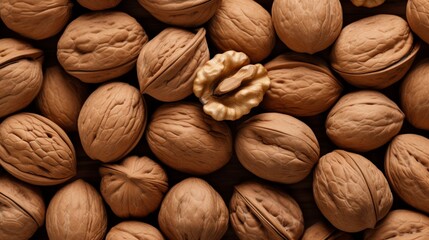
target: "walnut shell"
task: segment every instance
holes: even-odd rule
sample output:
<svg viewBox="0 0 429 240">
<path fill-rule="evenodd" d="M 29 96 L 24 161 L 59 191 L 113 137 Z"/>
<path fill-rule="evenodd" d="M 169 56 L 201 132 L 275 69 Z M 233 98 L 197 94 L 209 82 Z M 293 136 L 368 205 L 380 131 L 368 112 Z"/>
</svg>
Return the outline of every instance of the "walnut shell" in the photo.
<svg viewBox="0 0 429 240">
<path fill-rule="evenodd" d="M 38 228 L 44 224 L 45 214 L 45 207 L 42 196 L 39 190 L 35 187 L 15 179 L 6 175 L 1 175 L 0 180 L 0 239 L 26 240 L 31 238 Z"/>
<path fill-rule="evenodd" d="M 367 229 L 364 233 L 364 240 L 377 240 L 381 239 L 398 240 L 425 239 L 429 238 L 429 217 L 423 214 L 414 211 L 408 210 L 398 209 L 390 212 L 383 220 L 378 223 L 374 229 Z"/>
<path fill-rule="evenodd" d="M 239 239 L 246 240 L 284 240 L 282 239 L 299 240 L 304 230 L 304 219 L 300 208 L 296 201 L 287 194 L 279 190 L 269 186 L 255 182 L 246 182 L 236 186 L 230 202 L 230 220 L 235 232 Z"/>
<path fill-rule="evenodd" d="M 264 179 L 281 183 L 295 183 L 301 181 L 308 175 L 319 158 L 320 149 L 317 139 L 310 127 L 296 118 L 285 114 L 277 113 L 263 113 L 254 116 L 241 124 L 235 138 L 235 150 L 239 161 L 245 168 L 257 176 Z"/>
<path fill-rule="evenodd" d="M 308 228 L 305 231 L 303 236 L 301 240 L 353 240 L 353 238 L 351 234 L 341 231 L 337 229 L 330 224 L 326 222 L 322 221 L 319 221 L 312 225 Z"/>
<path fill-rule="evenodd" d="M 146 139 L 150 148 L 157 158 L 170 167 L 180 171 L 192 174 L 207 174 L 216 171 L 225 165 L 230 159 L 232 155 L 232 134 L 228 126 L 225 122 L 219 122 L 214 120 L 203 112 L 200 105 L 192 103 L 186 103 L 178 102 L 161 105 L 153 114 L 146 135 Z"/>
<path fill-rule="evenodd" d="M 387 181 L 382 172 L 372 163 L 367 159 L 360 155 L 342 150 L 336 150 L 321 157 L 315 169 L 313 184 L 313 191 L 316 204 L 324 216 L 329 220 L 332 225 L 341 230 L 347 232 L 356 232 L 375 227 L 376 223 L 386 215 L 392 206 L 393 198 Z"/>
<path fill-rule="evenodd" d="M 82 6 L 88 9 L 95 11 L 99 10 L 103 10 L 116 7 L 122 1 L 120 0 L 77 0 L 78 3 Z"/>
<path fill-rule="evenodd" d="M 102 196 L 115 214 L 116 215 L 123 218 L 134 217 L 144 217 L 158 208 L 164 195 L 168 189 L 168 181 L 167 176 L 161 166 L 149 158 L 145 157 L 130 156 L 126 158 L 119 164 L 108 164 L 104 165 L 100 168 L 101 182 L 100 187 Z"/>
<path fill-rule="evenodd" d="M 231 50 L 221 54 L 216 54 L 213 59 L 204 64 L 198 71 L 194 82 L 193 89 L 194 93 L 204 105 L 204 112 L 218 121 L 227 120 L 236 120 L 249 113 L 252 108 L 257 106 L 263 99 L 265 93 L 269 87 L 270 83 L 270 79 L 268 78 L 266 69 L 260 64 L 249 64 L 250 60 L 246 54 L 240 52 L 236 52 Z"/>
<path fill-rule="evenodd" d="M 19 113 L 6 118 L 0 125 L 0 163 L 3 168 L 17 178 L 34 185 L 53 185 L 62 183 L 76 175 L 76 159 L 74 147 L 67 135 L 60 127 L 50 120 L 42 116 L 32 113 Z"/>
<path fill-rule="evenodd" d="M 245 53 L 251 60 L 251 62 L 256 63 L 261 61 L 269 55 L 275 46 L 276 36 L 270 14 L 260 5 L 256 1 L 250 0 L 222 0 L 219 8 L 214 16 L 209 22 L 207 29 L 211 40 L 216 48 L 223 52 L 230 50 Z"/>
<path fill-rule="evenodd" d="M 311 55 L 292 53 L 289 53 L 280 55 L 264 65 L 268 72 L 268 76 L 271 81 L 270 86 L 265 95 L 262 104 L 263 108 L 269 111 L 279 112 L 296 116 L 311 116 L 319 114 L 329 109 L 339 98 L 343 88 L 341 84 L 332 73 L 326 63 L 320 58 Z"/>
<path fill-rule="evenodd" d="M 116 240 L 120 239 L 127 240 L 164 240 L 164 238 L 158 229 L 148 224 L 142 222 L 134 221 L 125 221 L 118 224 L 111 228 L 109 232 L 107 233 L 106 240 Z"/>
<path fill-rule="evenodd" d="M 137 72 L 141 93 L 145 93 L 161 101 L 168 102 L 172 102 L 181 100 L 192 94 L 192 88 L 197 69 L 209 60 L 209 51 L 205 36 L 205 28 L 200 28 L 196 33 L 178 28 L 166 28 L 142 48 L 137 61 Z"/>
<path fill-rule="evenodd" d="M 429 4 L 427 1 L 423 0 L 409 0 L 408 2 L 407 0 L 406 13 L 406 18 L 410 27 L 414 33 L 418 35 L 421 39 L 427 43 L 429 43 L 429 18 L 427 14 L 429 10 Z"/>
<path fill-rule="evenodd" d="M 208 240 L 220 240 L 227 230 L 228 226 L 228 210 L 221 196 L 205 181 L 198 178 L 188 178 L 174 185 L 167 194 L 162 202 L 158 217 L 158 221 L 161 231 L 166 235 L 168 239 L 183 240 L 197 240 L 201 239 Z"/>
<path fill-rule="evenodd" d="M 323 50 L 333 44 L 341 31 L 343 19 L 342 8 L 339 0 L 315 0 L 311 1 L 291 0 L 274 0 L 272 8 L 272 18 L 276 33 L 285 45 L 295 52 L 308 53 L 312 54 Z"/>
<path fill-rule="evenodd" d="M 46 214 L 46 228 L 48 236 L 50 240 L 62 240 L 66 239 L 71 240 L 99 240 L 103 239 L 107 228 L 107 216 L 102 199 L 94 187 L 84 181 L 79 179 L 63 187 L 54 195 L 49 204 Z"/>
<path fill-rule="evenodd" d="M 398 134 L 402 126 L 404 118 L 404 114 L 395 103 L 380 92 L 369 90 L 363 90 L 355 92 L 349 93 L 341 97 L 328 114 L 326 122 L 326 132 L 328 136 L 338 147 L 363 152 L 375 149 L 385 144 Z"/>
<path fill-rule="evenodd" d="M 73 4 L 70 0 L 46 0 L 42 1 L 26 0 L 2 0 L 0 3 L 0 12 L 1 18 L 7 27 L 23 36 L 37 40 L 45 39 L 53 36 L 60 32 L 67 23 L 71 16 Z"/>
<path fill-rule="evenodd" d="M 90 158 L 104 162 L 111 162 L 120 159 L 126 155 L 136 146 L 143 134 L 146 124 L 147 113 L 145 102 L 137 89 L 129 84 L 121 82 L 110 82 L 99 87 L 89 96 L 82 107 L 81 111 L 78 118 L 78 129 L 83 148 L 86 153 Z"/>
<path fill-rule="evenodd" d="M 148 40 L 148 38 L 144 30 L 136 20 L 126 13 L 114 11 L 101 11 L 88 13 L 80 16 L 74 20 L 67 26 L 58 42 L 57 51 L 57 58 L 64 69 L 70 74 L 87 83 L 100 83 L 123 75 L 134 67 L 141 49 Z"/>
<path fill-rule="evenodd" d="M 351 1 L 355 6 L 360 7 L 372 8 L 375 7 L 382 5 L 385 1 L 386 0 L 351 0 Z"/>
<path fill-rule="evenodd" d="M 429 213 L 429 206 L 426 201 L 429 197 L 429 139 L 415 134 L 403 134 L 395 137 L 390 144 L 385 156 L 385 170 L 387 179 L 394 190 L 405 202 L 414 207 L 427 213 Z"/>
<path fill-rule="evenodd" d="M 42 68 L 43 52 L 20 40 L 9 38 L 2 38 L 0 41 L 0 118 L 22 109 L 31 103 L 41 89 L 43 77 Z"/>
<path fill-rule="evenodd" d="M 37 95 L 36 102 L 38 107 L 43 115 L 59 125 L 64 131 L 77 131 L 77 121 L 81 108 L 89 94 L 88 86 L 77 79 L 67 74 L 60 66 L 56 65 L 56 66 L 49 67 L 45 70 L 44 75 L 43 84 L 38 96 Z"/>
</svg>

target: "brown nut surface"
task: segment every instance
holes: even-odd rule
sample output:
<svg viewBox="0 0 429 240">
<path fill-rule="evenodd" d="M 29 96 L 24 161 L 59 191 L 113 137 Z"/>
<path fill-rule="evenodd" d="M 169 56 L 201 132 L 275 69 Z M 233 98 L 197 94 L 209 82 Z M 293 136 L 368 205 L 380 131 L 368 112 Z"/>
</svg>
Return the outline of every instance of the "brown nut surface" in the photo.
<svg viewBox="0 0 429 240">
<path fill-rule="evenodd" d="M 220 240 L 227 230 L 228 226 L 228 209 L 220 195 L 204 180 L 197 178 L 187 178 L 173 186 L 162 202 L 158 217 L 158 221 L 161 231 L 165 234 L 168 239 L 183 240 L 197 240 L 201 239 L 208 240 Z"/>
<path fill-rule="evenodd" d="M 428 170 L 429 164 L 429 139 L 419 135 L 413 134 L 402 134 L 395 137 L 390 144 L 386 153 L 385 160 L 385 172 L 390 184 L 395 192 L 408 204 L 424 212 L 429 213 L 429 206 L 428 202 L 429 196 L 429 174 Z"/>
<path fill-rule="evenodd" d="M 104 199 L 116 215 L 123 218 L 134 217 L 144 217 L 158 208 L 164 196 L 168 189 L 168 181 L 167 176 L 161 166 L 149 158 L 145 157 L 130 156 L 126 158 L 119 164 L 108 164 L 104 165 L 100 168 L 101 182 L 100 187 L 101 193 Z"/>
<path fill-rule="evenodd" d="M 221 168 L 229 161 L 232 156 L 232 135 L 231 131 L 226 123 L 216 121 L 203 112 L 200 104 L 176 102 L 162 105 L 154 112 L 146 134 L 146 139 L 150 148 L 157 158 L 170 167 L 180 171 L 192 174 L 207 174 L 215 171 Z"/>
<path fill-rule="evenodd" d="M 424 0 L 409 0 L 408 2 L 407 0 L 406 13 L 406 18 L 410 27 L 413 31 L 416 34 L 424 41 L 429 44 L 429 15 L 428 17 L 427 13 L 429 10 L 429 2 Z"/>
<path fill-rule="evenodd" d="M 364 240 L 404 240 L 425 239 L 429 239 L 429 217 L 421 213 L 409 210 L 398 209 L 392 211 L 381 221 L 377 225 L 374 229 L 367 229 L 364 234 Z"/>
<path fill-rule="evenodd" d="M 219 9 L 209 22 L 207 29 L 211 40 L 216 48 L 222 52 L 232 50 L 245 53 L 250 58 L 252 63 L 258 63 L 267 57 L 271 52 L 275 46 L 276 36 L 275 32 L 269 12 L 255 1 L 251 0 L 222 0 Z"/>
<path fill-rule="evenodd" d="M 235 138 L 235 150 L 239 161 L 245 168 L 257 176 L 264 179 L 281 183 L 295 183 L 300 181 L 308 175 L 319 158 L 320 149 L 316 137 L 310 127 L 296 118 L 285 114 L 277 113 L 263 113 L 254 116 L 241 124 Z"/>
<path fill-rule="evenodd" d="M 117 239 L 126 240 L 164 240 L 164 238 L 158 229 L 148 224 L 142 222 L 134 221 L 125 221 L 116 225 L 110 229 L 106 236 L 106 240 L 119 240 Z"/>
<path fill-rule="evenodd" d="M 3 117 L 17 111 L 22 109 L 31 103 L 41 89 L 43 78 L 42 67 L 43 55 L 42 51 L 33 47 L 29 44 L 22 41 L 10 38 L 2 38 L 0 41 L 0 117 Z"/>
<path fill-rule="evenodd" d="M 89 94 L 88 86 L 77 79 L 67 74 L 60 66 L 56 65 L 56 66 L 49 67 L 45 70 L 44 75 L 43 84 L 38 96 L 37 95 L 36 102 L 38 107 L 43 115 L 59 125 L 64 131 L 77 131 L 77 121 L 81 108 Z"/>
<path fill-rule="evenodd" d="M 356 232 L 375 227 L 376 223 L 386 215 L 392 206 L 393 198 L 387 181 L 383 174 L 376 166 L 363 156 L 353 153 L 340 150 L 336 150 L 321 157 L 314 173 L 313 190 L 315 201 L 322 214 L 327 218 L 332 225 L 341 230 L 347 232 Z"/>
<path fill-rule="evenodd" d="M 312 225 L 308 228 L 305 231 L 303 236 L 301 240 L 352 240 L 354 239 L 351 234 L 341 231 L 337 229 L 330 224 L 324 221 L 319 221 Z"/>
<path fill-rule="evenodd" d="M 147 94 L 161 101 L 168 102 L 178 101 L 183 99 L 192 94 L 193 81 L 196 75 L 197 69 L 207 62 L 210 58 L 209 51 L 205 36 L 205 28 L 200 28 L 197 32 L 193 32 L 182 29 L 169 27 L 165 29 L 143 47 L 139 55 L 137 62 L 137 74 L 141 93 Z"/>
<path fill-rule="evenodd" d="M 293 51 L 312 54 L 323 50 L 333 44 L 341 31 L 343 20 L 342 8 L 339 0 L 311 0 L 307 1 L 293 0 L 274 0 L 272 8 L 272 17 L 274 26 L 277 34 L 282 41 Z"/>
<path fill-rule="evenodd" d="M 103 10 L 116 7 L 122 1 L 120 0 L 77 0 L 78 3 L 82 6 L 91 10 L 95 11 L 99 10 Z"/>
<path fill-rule="evenodd" d="M 270 87 L 265 94 L 262 104 L 263 108 L 269 111 L 279 112 L 296 116 L 312 116 L 323 112 L 330 108 L 339 98 L 343 88 L 341 84 L 332 73 L 326 63 L 320 58 L 311 55 L 292 53 L 288 53 L 280 55 L 264 65 L 268 72 L 268 76 L 271 82 Z"/>
<path fill-rule="evenodd" d="M 100 83 L 123 75 L 134 67 L 141 49 L 148 40 L 146 33 L 137 21 L 132 17 L 126 13 L 114 11 L 102 11 L 88 13 L 80 16 L 74 20 L 67 26 L 58 42 L 57 51 L 57 58 L 64 69 L 70 74 L 80 79 L 81 81 L 91 83 Z"/>
<path fill-rule="evenodd" d="M 104 162 L 110 162 L 115 161 L 123 157 L 131 151 L 142 137 L 146 124 L 147 111 L 144 100 L 136 88 L 126 83 L 120 82 L 110 82 L 99 87 L 89 96 L 82 107 L 81 111 L 78 118 L 78 129 L 83 148 L 86 153 L 90 158 Z"/>
<path fill-rule="evenodd" d="M 37 40 L 45 39 L 51 37 L 60 32 L 67 23 L 71 16 L 73 4 L 70 0 L 46 0 L 42 1 L 26 0 L 2 0 L 0 3 L 0 14 L 1 18 L 7 27 L 23 36 Z"/>
<path fill-rule="evenodd" d="M 48 236 L 50 240 L 99 240 L 104 239 L 107 227 L 107 216 L 102 199 L 94 187 L 80 179 L 63 186 L 59 191 L 55 193 L 48 206 L 46 214 L 46 228 Z"/>
<path fill-rule="evenodd" d="M 265 93 L 269 87 L 270 83 L 270 79 L 268 78 L 266 69 L 261 64 L 249 65 L 250 59 L 243 53 L 230 50 L 222 54 L 216 54 L 213 59 L 204 64 L 198 71 L 194 82 L 193 89 L 194 93 L 204 105 L 204 112 L 218 121 L 225 120 L 236 120 L 244 115 L 249 113 L 252 108 L 257 106 L 263 99 Z"/>
<path fill-rule="evenodd" d="M 402 126 L 404 118 L 404 114 L 395 103 L 380 92 L 369 90 L 362 90 L 355 92 L 349 93 L 341 97 L 328 114 L 326 122 L 326 132 L 328 136 L 338 147 L 355 151 L 369 151 L 377 148 L 385 144 L 398 134 Z"/>
<path fill-rule="evenodd" d="M 300 208 L 296 201 L 286 193 L 267 185 L 255 182 L 246 182 L 236 186 L 230 202 L 230 217 L 231 223 L 239 239 L 244 240 L 281 240 L 285 239 L 292 240 L 299 240 L 304 230 L 304 219 Z"/>
<path fill-rule="evenodd" d="M 42 196 L 39 190 L 30 185 L 17 180 L 12 177 L 3 174 L 0 178 L 0 239 L 26 240 L 31 238 L 38 228 L 44 224 L 45 214 L 45 207 Z"/>
<path fill-rule="evenodd" d="M 375 7 L 382 5 L 385 1 L 386 0 L 351 0 L 351 1 L 355 6 L 362 7 L 372 8 Z"/>
<path fill-rule="evenodd" d="M 62 183 L 76 175 L 76 160 L 75 151 L 72 143 L 68 136 L 60 127 L 50 120 L 42 116 L 32 113 L 18 113 L 7 118 L 0 124 L 0 163 L 3 168 L 18 179 L 34 185 L 53 185 Z"/>
</svg>

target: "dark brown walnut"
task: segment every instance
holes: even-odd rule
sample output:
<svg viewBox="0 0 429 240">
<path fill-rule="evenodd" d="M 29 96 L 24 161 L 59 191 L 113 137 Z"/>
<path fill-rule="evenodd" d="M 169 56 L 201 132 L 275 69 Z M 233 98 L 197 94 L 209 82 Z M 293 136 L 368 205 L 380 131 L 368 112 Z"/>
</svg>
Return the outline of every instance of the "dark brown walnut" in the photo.
<svg viewBox="0 0 429 240">
<path fill-rule="evenodd" d="M 120 239 L 125 240 L 164 240 L 164 238 L 158 229 L 148 224 L 142 222 L 134 221 L 125 221 L 118 224 L 111 228 L 109 232 L 107 233 L 106 240 L 116 240 Z"/>
<path fill-rule="evenodd" d="M 395 137 L 390 144 L 385 156 L 385 171 L 387 179 L 395 192 L 408 204 L 424 212 L 429 213 L 429 206 L 427 202 L 429 195 L 429 139 L 419 135 L 413 134 L 402 134 Z"/>
<path fill-rule="evenodd" d="M 101 193 L 104 199 L 116 215 L 123 218 L 134 217 L 144 217 L 158 208 L 164 196 L 168 189 L 168 178 L 161 166 L 149 158 L 145 157 L 130 156 L 126 158 L 119 164 L 108 164 L 104 165 L 100 168 L 101 182 L 100 187 Z"/>
<path fill-rule="evenodd" d="M 281 240 L 285 239 L 292 240 L 299 240 L 304 230 L 304 219 L 300 208 L 296 201 L 286 193 L 272 187 L 255 182 L 246 182 L 236 186 L 230 202 L 230 217 L 231 223 L 239 239 L 244 240 Z"/>
<path fill-rule="evenodd" d="M 42 1 L 26 0 L 2 0 L 0 3 L 0 12 L 1 18 L 7 27 L 25 37 L 37 40 L 45 39 L 55 35 L 61 31 L 70 19 L 73 5 L 70 0 L 46 0 Z"/>
<path fill-rule="evenodd" d="M 80 110 L 84 102 L 89 94 L 89 90 L 87 85 L 75 78 L 69 75 L 59 66 L 53 66 L 47 68 L 44 73 L 43 85 L 36 100 L 37 105 L 43 115 L 59 125 L 64 131 L 77 131 L 77 122 Z"/>
<path fill-rule="evenodd" d="M 193 103 L 178 102 L 161 105 L 153 114 L 146 134 L 146 139 L 150 148 L 157 158 L 170 167 L 179 171 L 192 174 L 207 174 L 215 171 L 221 168 L 229 161 L 232 156 L 232 134 L 228 126 L 225 122 L 220 122 L 216 121 L 202 111 L 201 105 Z"/>
<path fill-rule="evenodd" d="M 41 88 L 43 79 L 42 66 L 43 56 L 43 52 L 20 40 L 9 38 L 2 38 L 0 41 L 0 117 L 3 117 L 12 113 L 20 110 L 30 104 L 37 95 Z"/>
<path fill-rule="evenodd" d="M 197 69 L 209 60 L 209 51 L 205 36 L 205 29 L 201 28 L 194 32 L 182 29 L 169 27 L 165 29 L 143 47 L 139 55 L 137 62 L 137 74 L 141 92 L 149 95 L 161 101 L 170 102 L 181 100 L 192 94 L 192 88 Z"/>
<path fill-rule="evenodd" d="M 82 107 L 81 111 L 78 118 L 78 130 L 83 149 L 90 158 L 104 162 L 110 162 L 118 160 L 122 158 L 130 152 L 136 145 L 142 136 L 146 125 L 147 111 L 144 99 L 136 88 L 126 83 L 120 82 L 111 82 L 100 86 L 89 96 Z"/>
<path fill-rule="evenodd" d="M 362 7 L 371 8 L 376 7 L 381 5 L 386 1 L 384 0 L 351 0 L 351 1 L 355 6 Z"/>
<path fill-rule="evenodd" d="M 363 156 L 353 153 L 341 150 L 336 150 L 321 157 L 315 169 L 313 184 L 313 191 L 316 204 L 322 213 L 329 221 L 332 225 L 341 230 L 347 232 L 358 232 L 368 228 L 374 228 L 377 222 L 387 215 L 392 205 L 393 198 L 387 181 L 383 174 L 376 166 Z"/>
<path fill-rule="evenodd" d="M 103 10 L 116 7 L 122 1 L 120 0 L 77 0 L 78 3 L 82 6 L 88 9 L 95 11 L 99 10 Z"/>
<path fill-rule="evenodd" d="M 100 11 L 85 14 L 80 16 L 71 22 L 66 28 L 58 42 L 57 51 L 57 58 L 64 69 L 70 74 L 87 83 L 98 83 L 113 79 L 126 73 L 134 67 L 141 49 L 148 40 L 148 38 L 144 30 L 136 20 L 126 13 L 114 11 Z"/>
<path fill-rule="evenodd" d="M 252 108 L 258 106 L 262 100 L 265 93 L 269 87 L 270 83 L 270 79 L 268 78 L 266 69 L 260 64 L 249 64 L 250 60 L 246 54 L 240 52 L 236 52 L 231 50 L 221 54 L 216 54 L 211 60 L 207 62 L 198 70 L 197 75 L 194 81 L 193 88 L 194 93 L 204 105 L 204 112 L 218 121 L 227 120 L 236 120 L 249 113 Z"/>
<path fill-rule="evenodd" d="M 42 116 L 32 113 L 19 113 L 6 118 L 0 125 L 0 163 L 3 168 L 18 179 L 34 185 L 53 185 L 62 183 L 76 175 L 76 160 L 75 151 L 72 143 L 66 133 L 56 124 L 50 120 Z"/>
<path fill-rule="evenodd" d="M 428 17 L 427 13 L 429 10 L 429 2 L 424 0 L 409 0 L 408 2 L 407 0 L 406 13 L 406 18 L 410 27 L 414 33 L 418 35 L 421 39 L 427 43 L 429 43 L 429 15 Z"/>
<path fill-rule="evenodd" d="M 35 187 L 17 180 L 12 177 L 3 174 L 0 178 L 0 239 L 28 240 L 37 230 L 40 227 L 44 224 L 45 214 L 45 205 L 40 191 Z"/>
<path fill-rule="evenodd" d="M 187 178 L 173 186 L 162 202 L 158 217 L 158 221 L 161 231 L 165 234 L 168 239 L 183 240 L 220 240 L 227 230 L 228 226 L 228 209 L 220 195 L 204 180 L 197 178 Z"/>
<path fill-rule="evenodd" d="M 354 239 L 351 234 L 341 231 L 337 229 L 330 224 L 326 222 L 322 221 L 319 221 L 312 225 L 308 228 L 305 231 L 303 236 L 301 240 L 352 240 Z"/>
<path fill-rule="evenodd" d="M 399 107 L 395 103 L 380 92 L 369 90 L 363 90 L 355 92 L 349 93 L 341 97 L 329 113 L 325 124 L 328 137 L 339 147 L 345 149 L 362 152 L 373 150 L 385 144 L 398 134 L 403 124 L 404 115 Z"/>
<path fill-rule="evenodd" d="M 221 0 L 200 0 L 182 1 L 159 0 L 138 0 L 139 3 L 151 14 L 156 18 L 161 21 L 168 24 L 177 26 L 186 27 L 194 27 L 199 26 L 207 22 L 215 13 L 219 7 Z"/>
<path fill-rule="evenodd" d="M 333 44 L 341 31 L 343 20 L 342 8 L 339 0 L 311 0 L 307 1 L 293 0 L 274 0 L 272 8 L 272 17 L 275 30 L 280 39 L 292 50 L 296 52 L 307 53 L 312 54 L 323 50 Z"/>
<path fill-rule="evenodd" d="M 245 53 L 250 58 L 252 63 L 258 63 L 267 57 L 271 52 L 275 45 L 276 36 L 269 12 L 255 1 L 251 0 L 222 0 L 219 8 L 216 13 L 210 21 L 207 27 L 210 39 L 216 48 L 222 52 L 232 50 Z"/>
<path fill-rule="evenodd" d="M 62 240 L 66 239 L 71 240 L 100 240 L 104 239 L 107 227 L 107 216 L 102 199 L 94 187 L 80 179 L 63 186 L 60 190 L 55 193 L 48 206 L 46 214 L 46 230 L 50 240 Z"/>
<path fill-rule="evenodd" d="M 290 114 L 296 116 L 311 116 L 319 114 L 329 109 L 339 98 L 343 88 L 341 84 L 332 73 L 326 63 L 320 58 L 310 55 L 294 53 L 287 53 L 278 56 L 269 62 L 265 64 L 270 82 L 270 87 L 264 96 L 262 105 L 266 110 Z"/>
<path fill-rule="evenodd" d="M 261 178 L 272 181 L 289 184 L 298 182 L 302 180 L 308 175 L 319 158 L 320 149 L 316 137 L 310 127 L 296 118 L 285 114 L 277 113 L 263 113 L 254 116 L 241 124 L 235 138 L 235 150 L 239 161 L 249 171 Z"/>
</svg>

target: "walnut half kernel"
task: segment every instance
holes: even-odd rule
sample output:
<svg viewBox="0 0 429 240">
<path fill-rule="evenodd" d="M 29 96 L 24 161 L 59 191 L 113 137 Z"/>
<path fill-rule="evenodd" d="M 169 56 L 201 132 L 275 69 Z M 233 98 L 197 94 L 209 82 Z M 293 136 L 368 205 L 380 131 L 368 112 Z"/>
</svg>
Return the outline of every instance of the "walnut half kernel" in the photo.
<svg viewBox="0 0 429 240">
<path fill-rule="evenodd" d="M 236 120 L 248 113 L 261 102 L 265 93 L 269 89 L 270 81 L 267 74 L 267 70 L 260 64 L 251 65 L 249 57 L 245 54 L 241 52 L 236 52 L 231 50 L 222 54 L 218 54 L 199 69 L 194 83 L 193 89 L 194 93 L 204 105 L 204 112 L 218 121 L 227 120 Z"/>
</svg>

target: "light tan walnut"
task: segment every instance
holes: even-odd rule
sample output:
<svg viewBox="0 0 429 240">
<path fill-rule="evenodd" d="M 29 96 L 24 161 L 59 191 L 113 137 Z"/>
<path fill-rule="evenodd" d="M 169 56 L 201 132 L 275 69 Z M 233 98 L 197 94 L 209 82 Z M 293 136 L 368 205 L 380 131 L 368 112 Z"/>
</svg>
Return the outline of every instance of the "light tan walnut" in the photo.
<svg viewBox="0 0 429 240">
<path fill-rule="evenodd" d="M 406 18 L 410 27 L 413 31 L 416 34 L 424 41 L 429 44 L 429 15 L 427 14 L 429 10 L 429 2 L 425 0 L 408 0 L 406 8 Z"/>
<path fill-rule="evenodd" d="M 385 1 L 386 0 L 351 0 L 351 1 L 355 6 L 362 7 L 372 8 L 375 7 L 382 5 Z"/>
<path fill-rule="evenodd" d="M 251 65 L 249 58 L 243 53 L 230 50 L 222 54 L 216 54 L 213 59 L 204 64 L 198 71 L 194 82 L 193 89 L 194 93 L 204 105 L 204 112 L 218 121 L 227 120 L 236 120 L 244 115 L 249 113 L 252 108 L 258 106 L 270 85 L 270 80 L 267 75 L 267 70 L 260 64 Z"/>
<path fill-rule="evenodd" d="M 158 229 L 148 224 L 142 222 L 134 221 L 125 221 L 118 224 L 111 228 L 109 232 L 107 233 L 106 240 L 116 240 L 120 239 L 125 240 L 164 240 L 164 238 Z"/>
<path fill-rule="evenodd" d="M 308 228 L 305 231 L 303 236 L 301 240 L 353 240 L 353 238 L 351 234 L 341 231 L 337 229 L 330 224 L 326 222 L 322 221 L 319 221 L 312 225 Z"/>
<path fill-rule="evenodd" d="M 120 0 L 77 0 L 78 3 L 82 6 L 91 10 L 95 11 L 99 10 L 103 10 L 116 7 L 122 1 Z"/>
</svg>

